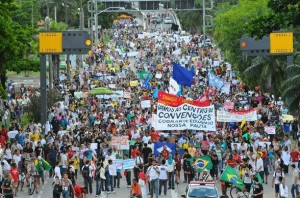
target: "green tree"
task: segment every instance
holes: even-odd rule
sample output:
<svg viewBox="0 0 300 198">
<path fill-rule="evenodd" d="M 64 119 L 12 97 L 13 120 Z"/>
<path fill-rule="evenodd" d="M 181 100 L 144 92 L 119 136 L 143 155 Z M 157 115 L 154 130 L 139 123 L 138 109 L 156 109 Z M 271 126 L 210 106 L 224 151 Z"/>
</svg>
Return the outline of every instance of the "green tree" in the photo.
<svg viewBox="0 0 300 198">
<path fill-rule="evenodd" d="M 0 41 L 0 80 L 3 87 L 5 87 L 6 77 L 6 70 L 13 70 L 22 70 L 26 67 L 31 66 L 35 67 L 33 63 L 26 55 L 26 50 L 30 52 L 30 45 L 34 40 L 32 33 L 33 33 L 32 29 L 27 27 L 23 27 L 17 22 L 13 21 L 12 16 L 13 12 L 19 8 L 13 0 L 0 0 L 0 30 L 1 34 Z M 23 60 L 22 62 L 19 60 Z"/>
<path fill-rule="evenodd" d="M 293 110 L 297 110 L 299 109 L 300 95 L 299 86 L 300 88 L 300 65 L 294 64 L 295 65 L 290 65 L 285 69 L 288 74 L 289 74 L 289 78 L 286 79 L 282 85 L 283 91 L 283 96 L 286 98 L 288 98 L 288 104 L 289 108 Z"/>
</svg>

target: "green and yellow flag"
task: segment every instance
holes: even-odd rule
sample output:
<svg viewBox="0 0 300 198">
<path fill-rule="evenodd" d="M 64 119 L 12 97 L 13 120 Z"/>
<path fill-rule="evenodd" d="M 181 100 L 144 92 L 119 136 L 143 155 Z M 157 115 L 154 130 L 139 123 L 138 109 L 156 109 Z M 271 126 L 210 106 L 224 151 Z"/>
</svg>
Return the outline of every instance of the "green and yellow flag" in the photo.
<svg viewBox="0 0 300 198">
<path fill-rule="evenodd" d="M 240 189 L 243 189 L 244 185 L 242 180 L 238 175 L 235 169 L 227 165 L 227 166 L 223 172 L 220 178 L 220 180 L 227 182 L 228 182 L 234 185 Z"/>
<path fill-rule="evenodd" d="M 206 155 L 205 156 L 201 156 L 197 158 L 195 158 L 194 166 L 195 164 L 198 168 L 198 172 L 202 172 L 204 169 L 208 169 L 208 170 L 212 169 L 213 166 L 210 156 Z"/>
<path fill-rule="evenodd" d="M 45 160 L 43 158 L 42 162 L 44 169 L 44 170 L 49 171 L 51 169 L 51 165 Z"/>
<path fill-rule="evenodd" d="M 42 172 L 43 170 L 43 169 L 38 159 L 36 159 L 34 160 L 34 164 L 36 168 L 36 169 L 38 172 Z"/>
</svg>

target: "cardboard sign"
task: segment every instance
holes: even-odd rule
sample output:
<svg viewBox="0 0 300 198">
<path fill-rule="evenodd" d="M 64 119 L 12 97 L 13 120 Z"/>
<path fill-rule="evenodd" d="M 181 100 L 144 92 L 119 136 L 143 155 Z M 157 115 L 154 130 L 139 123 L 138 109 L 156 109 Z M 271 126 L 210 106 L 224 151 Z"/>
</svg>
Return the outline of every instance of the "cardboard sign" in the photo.
<svg viewBox="0 0 300 198">
<path fill-rule="evenodd" d="M 271 134 L 275 134 L 276 132 L 275 126 L 269 126 L 264 128 L 266 133 Z"/>
<path fill-rule="evenodd" d="M 141 102 L 141 106 L 143 109 L 146 108 L 150 108 L 151 106 L 151 101 L 149 100 L 144 100 L 142 101 Z"/>
</svg>

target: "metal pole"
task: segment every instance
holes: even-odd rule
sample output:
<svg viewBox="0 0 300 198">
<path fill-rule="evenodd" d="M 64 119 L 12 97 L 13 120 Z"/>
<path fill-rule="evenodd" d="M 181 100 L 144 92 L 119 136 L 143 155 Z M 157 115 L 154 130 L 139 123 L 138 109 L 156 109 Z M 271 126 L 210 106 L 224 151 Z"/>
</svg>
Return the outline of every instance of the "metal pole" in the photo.
<svg viewBox="0 0 300 198">
<path fill-rule="evenodd" d="M 46 74 L 46 55 L 41 55 L 40 58 L 40 91 L 41 95 L 40 96 L 40 101 L 41 123 L 43 130 L 45 127 L 45 126 L 47 119 L 47 91 Z M 43 132 L 45 132 L 44 130 Z"/>
<path fill-rule="evenodd" d="M 203 6 L 203 37 L 204 41 L 203 39 L 203 45 L 205 42 L 206 38 L 204 37 L 206 37 L 205 33 L 206 35 L 206 31 L 205 16 L 205 0 L 202 0 Z"/>
<path fill-rule="evenodd" d="M 48 57 L 49 73 L 49 89 L 51 90 L 53 86 L 53 70 L 52 61 L 52 57 L 49 53 Z M 45 20 L 46 26 L 46 30 L 49 31 L 50 31 L 50 19 L 48 15 Z"/>
<path fill-rule="evenodd" d="M 95 0 L 95 17 L 94 15 L 95 19 L 94 18 L 95 22 L 95 41 L 94 39 L 95 43 L 96 47 L 98 44 L 98 9 L 97 0 Z"/>
<path fill-rule="evenodd" d="M 68 64 L 66 64 L 67 66 L 66 70 L 67 68 L 67 78 L 69 82 L 71 78 L 70 75 L 71 77 L 70 72 L 70 66 L 69 68 L 70 64 L 70 54 L 67 54 L 67 59 L 66 63 Z"/>
<path fill-rule="evenodd" d="M 84 28 L 84 22 L 83 18 L 84 16 L 83 9 L 82 0 L 80 0 L 80 30 L 83 30 Z M 80 66 L 82 69 L 83 65 L 83 56 L 81 53 L 80 58 Z"/>
<path fill-rule="evenodd" d="M 58 7 L 54 6 L 54 19 L 56 23 L 57 21 L 57 8 Z"/>
</svg>

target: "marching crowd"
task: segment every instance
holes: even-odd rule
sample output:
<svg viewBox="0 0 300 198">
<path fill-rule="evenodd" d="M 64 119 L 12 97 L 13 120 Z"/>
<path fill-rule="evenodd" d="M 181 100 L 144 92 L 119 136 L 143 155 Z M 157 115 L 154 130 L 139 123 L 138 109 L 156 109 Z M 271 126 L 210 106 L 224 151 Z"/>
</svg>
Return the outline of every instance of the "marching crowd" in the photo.
<svg viewBox="0 0 300 198">
<path fill-rule="evenodd" d="M 62 94 L 64 100 L 49 108 L 48 121 L 44 127 L 32 121 L 25 128 L 20 125 L 20 119 L 24 113 L 24 103 L 30 103 L 30 96 L 38 91 L 22 85 L 19 92 L 12 84 L 7 85 L 10 101 L 1 104 L 2 129 L 0 135 L 0 145 L 3 150 L 2 171 L 2 189 L 5 197 L 17 196 L 19 190 L 23 191 L 23 184 L 28 185 L 29 177 L 34 176 L 37 194 L 44 181 L 44 171 L 49 169 L 49 175 L 53 180 L 53 197 L 82 197 L 86 194 L 100 196 L 103 191 L 113 193 L 120 187 L 120 180 L 124 177 L 132 197 L 148 198 L 148 193 L 153 197 L 168 196 L 168 189 L 174 189 L 179 183 L 188 183 L 192 180 L 221 182 L 224 197 L 231 182 L 222 180 L 221 175 L 227 165 L 235 169 L 244 186 L 238 196 L 243 197 L 253 189 L 254 197 L 263 197 L 263 185 L 275 185 L 275 197 L 279 197 L 280 184 L 285 185 L 285 175 L 291 173 L 290 168 L 292 167 L 293 182 L 292 191 L 293 197 L 300 197 L 300 191 L 298 177 L 298 164 L 300 152 L 297 144 L 293 144 L 291 140 L 298 141 L 300 135 L 297 120 L 284 120 L 282 116 L 288 114 L 288 110 L 280 97 L 265 93 L 258 87 L 252 89 L 242 82 L 234 71 L 232 65 L 223 61 L 219 50 L 209 42 L 205 44 L 203 36 L 158 31 L 150 32 L 135 29 L 118 28 L 113 30 L 107 30 L 106 34 L 111 36 L 111 41 L 94 46 L 92 54 L 85 60 L 88 64 L 81 68 L 77 67 L 72 79 L 55 85 Z M 204 95 L 219 110 L 224 110 L 224 102 L 233 102 L 233 110 L 239 111 L 255 109 L 257 113 L 257 120 L 236 122 L 216 122 L 216 131 L 188 130 L 174 130 L 156 131 L 152 115 L 156 113 L 157 98 L 155 93 L 159 90 L 171 93 L 170 80 L 173 70 L 173 61 L 188 69 L 194 71 L 195 75 L 191 86 L 181 86 L 179 96 L 191 100 L 195 100 Z M 208 79 L 209 71 L 230 85 L 229 92 L 210 86 Z M 84 94 L 96 87 L 105 87 L 122 94 L 108 96 L 103 94 L 95 95 Z M 128 149 L 123 149 L 111 144 L 113 137 L 128 137 Z M 134 166 L 124 170 L 114 163 L 120 159 L 134 159 Z M 200 156 L 210 156 L 211 167 L 202 169 L 196 161 Z M 140 103 L 144 100 L 151 100 L 151 107 L 144 108 Z M 155 144 L 160 141 L 164 145 L 157 155 Z M 275 133 L 267 133 L 264 127 L 274 127 Z M 84 179 L 84 187 L 80 186 L 77 181 L 78 176 Z M 166 143 L 175 143 L 175 148 L 171 151 Z M 19 131 L 14 137 L 9 137 L 9 131 Z M 21 99 L 16 99 L 16 93 L 21 93 Z M 93 179 L 96 183 L 96 189 L 93 189 Z"/>
</svg>

